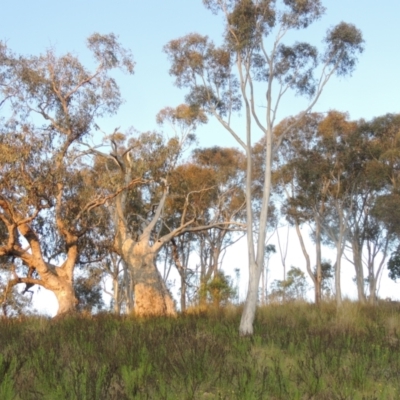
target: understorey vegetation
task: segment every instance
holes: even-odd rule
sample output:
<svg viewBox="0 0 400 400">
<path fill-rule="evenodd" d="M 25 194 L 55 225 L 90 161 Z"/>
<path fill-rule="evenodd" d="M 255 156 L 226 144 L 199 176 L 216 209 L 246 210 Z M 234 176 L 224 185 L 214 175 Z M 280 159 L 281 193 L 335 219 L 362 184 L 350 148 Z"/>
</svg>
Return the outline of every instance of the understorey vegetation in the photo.
<svg viewBox="0 0 400 400">
<path fill-rule="evenodd" d="M 398 399 L 400 395 L 400 305 L 387 302 L 376 307 L 346 302 L 339 311 L 334 303 L 325 303 L 320 307 L 302 302 L 260 307 L 257 311 L 254 336 L 241 338 L 236 331 L 242 308 L 229 307 L 202 311 L 194 309 L 175 318 L 160 317 L 144 318 L 120 317 L 101 313 L 94 317 L 71 316 L 58 321 L 39 318 L 8 319 L 0 324 L 0 394 L 1 400 L 86 399 L 90 400 L 159 399 L 235 399 L 239 400 L 288 399 L 322 399 L 383 400 Z"/>
</svg>

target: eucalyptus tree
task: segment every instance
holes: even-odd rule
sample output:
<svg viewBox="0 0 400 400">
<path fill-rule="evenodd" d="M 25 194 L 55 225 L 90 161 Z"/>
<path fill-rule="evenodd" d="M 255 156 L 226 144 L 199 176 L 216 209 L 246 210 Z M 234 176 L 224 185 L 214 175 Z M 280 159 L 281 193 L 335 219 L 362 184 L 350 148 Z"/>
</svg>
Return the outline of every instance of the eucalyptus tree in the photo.
<svg viewBox="0 0 400 400">
<path fill-rule="evenodd" d="M 175 159 L 178 146 L 174 140 L 167 144 L 162 136 L 154 132 L 148 132 L 128 138 L 125 134 L 116 131 L 111 135 L 105 138 L 105 144 L 112 146 L 109 153 L 91 147 L 88 151 L 96 156 L 96 169 L 103 186 L 111 193 L 116 186 L 125 188 L 106 206 L 111 223 L 112 245 L 111 250 L 121 258 L 129 271 L 129 278 L 132 282 L 133 289 L 132 294 L 134 302 L 133 310 L 139 315 L 175 314 L 175 308 L 173 300 L 162 279 L 156 265 L 156 259 L 159 252 L 162 248 L 159 235 L 162 224 L 161 220 L 168 191 L 167 181 L 163 178 L 170 161 Z"/>
<path fill-rule="evenodd" d="M 269 296 L 270 300 L 275 301 L 284 302 L 298 300 L 305 300 L 308 288 L 307 280 L 303 271 L 299 268 L 292 266 L 289 270 L 286 279 L 273 281 L 271 285 L 271 292 Z"/>
<path fill-rule="evenodd" d="M 0 103 L 0 108 L 3 106 L 13 93 L 11 82 L 16 78 L 11 72 L 12 71 L 12 67 L 15 61 L 15 56 L 6 45 L 6 44 L 0 41 L 0 88 L 1 92 Z"/>
<path fill-rule="evenodd" d="M 334 244 L 337 250 L 337 256 L 335 264 L 335 273 L 336 291 L 340 291 L 340 268 L 342 255 L 346 245 L 352 251 L 352 258 L 347 258 L 355 267 L 357 289 L 359 301 L 366 302 L 364 269 L 367 268 L 369 287 L 369 299 L 373 304 L 376 299 L 377 282 L 381 273 L 392 238 L 375 217 L 372 212 L 377 200 L 385 191 L 386 184 L 382 170 L 384 163 L 376 157 L 375 145 L 370 134 L 366 133 L 366 121 L 349 121 L 345 114 L 330 112 L 319 126 L 320 135 L 324 138 L 324 145 L 321 151 L 329 157 L 334 156 L 334 163 L 330 175 L 329 201 L 327 205 L 327 212 L 324 224 L 324 232 L 329 241 Z M 375 272 L 375 266 L 378 256 L 382 256 L 378 267 Z M 340 302 L 338 295 L 336 300 Z"/>
<path fill-rule="evenodd" d="M 396 191 L 395 187 L 398 173 L 397 168 L 399 152 L 397 142 L 399 119 L 394 116 L 379 117 L 370 122 L 362 121 L 353 122 L 347 120 L 343 115 L 331 113 L 329 117 L 325 119 L 320 128 L 322 134 L 330 136 L 334 133 L 336 142 L 341 144 L 337 157 L 339 164 L 333 177 L 335 186 L 331 196 L 334 205 L 333 209 L 337 217 L 325 225 L 325 231 L 333 242 L 338 242 L 338 234 L 341 230 L 346 232 L 345 239 L 352 253 L 352 259 L 347 259 L 355 266 L 357 288 L 359 301 L 366 302 L 365 287 L 365 281 L 368 282 L 369 301 L 373 304 L 377 299 L 377 285 L 390 250 L 396 241 L 396 236 L 393 230 L 379 218 L 386 213 L 379 214 L 384 208 L 379 207 Z M 367 280 L 365 277 L 364 269 L 367 273 Z M 394 215 L 391 211 L 391 220 Z M 336 264 L 341 261 L 337 259 Z"/>
<path fill-rule="evenodd" d="M 321 271 L 321 241 L 336 247 L 335 274 L 336 303 L 341 304 L 340 274 L 341 262 L 345 249 L 350 249 L 352 256 L 347 258 L 355 267 L 358 296 L 361 302 L 366 302 L 364 272 L 366 268 L 368 275 L 370 301 L 375 302 L 377 283 L 389 250 L 392 246 L 394 235 L 382 221 L 392 213 L 386 213 L 383 205 L 394 195 L 390 191 L 397 174 L 395 166 L 387 162 L 386 156 L 392 157 L 392 161 L 396 161 L 396 141 L 389 135 L 397 134 L 396 125 L 393 121 L 376 119 L 373 124 L 363 121 L 349 121 L 347 114 L 331 111 L 327 115 L 311 114 L 285 138 L 279 152 L 279 166 L 275 172 L 275 177 L 279 187 L 287 196 L 284 211 L 291 222 L 295 225 L 306 260 L 308 270 L 316 288 L 316 302 L 320 301 L 317 297 Z M 314 230 L 313 236 L 316 244 L 317 253 L 315 274 L 310 273 L 311 262 L 299 229 L 300 223 L 308 222 Z M 379 134 L 378 125 L 384 133 Z"/>
<path fill-rule="evenodd" d="M 368 217 L 367 256 L 368 278 L 370 297 L 371 302 L 376 301 L 377 283 L 390 251 L 393 252 L 387 266 L 393 275 L 394 260 L 398 250 L 393 251 L 399 242 L 400 232 L 399 226 L 400 220 L 399 208 L 400 202 L 399 188 L 400 178 L 400 145 L 399 141 L 400 121 L 400 114 L 388 114 L 363 123 L 360 127 L 361 134 L 369 141 L 369 160 L 367 167 L 369 181 L 375 190 L 374 201 L 366 204 L 366 209 Z M 375 269 L 375 261 L 379 255 L 381 259 Z"/>
<path fill-rule="evenodd" d="M 363 35 L 354 25 L 343 22 L 329 29 L 324 40 L 326 49 L 320 56 L 316 47 L 304 42 L 283 43 L 289 32 L 307 28 L 322 16 L 325 10 L 320 0 L 284 0 L 279 2 L 267 0 L 203 0 L 206 7 L 215 13 L 223 13 L 225 32 L 222 46 L 218 47 L 206 36 L 191 34 L 168 43 L 165 48 L 172 64 L 170 72 L 176 79 L 177 86 L 189 88 L 187 101 L 215 117 L 245 151 L 247 161 L 246 172 L 247 235 L 248 249 L 249 279 L 248 291 L 239 330 L 241 335 L 252 334 L 258 294 L 259 279 L 263 268 L 269 202 L 271 187 L 271 171 L 274 154 L 285 134 L 292 126 L 288 125 L 279 137 L 274 134 L 274 128 L 282 98 L 290 91 L 309 98 L 309 103 L 295 121 L 291 121 L 295 124 L 315 105 L 328 81 L 333 75 L 346 76 L 354 70 L 358 54 L 363 50 Z M 265 138 L 265 175 L 261 208 L 253 216 L 252 173 L 252 148 L 255 130 L 262 133 Z M 244 104 L 244 128 L 236 128 L 231 115 L 240 109 Z M 259 221 L 258 227 L 254 229 L 255 220 Z M 319 78 L 313 77 L 317 71 Z"/>
<path fill-rule="evenodd" d="M 340 306 L 342 302 L 341 291 L 341 268 L 343 255 L 350 228 L 350 217 L 354 212 L 358 198 L 359 187 L 364 173 L 362 164 L 358 155 L 358 148 L 354 147 L 355 142 L 353 139 L 357 129 L 357 122 L 349 121 L 347 115 L 340 112 L 330 111 L 324 119 L 320 122 L 318 129 L 318 134 L 321 138 L 321 153 L 325 156 L 329 163 L 329 175 L 325 178 L 327 182 L 327 200 L 325 217 L 323 221 L 323 232 L 336 249 L 335 272 L 335 294 L 337 306 Z"/>
<path fill-rule="evenodd" d="M 291 225 L 295 228 L 306 264 L 306 269 L 314 285 L 315 303 L 320 304 L 322 297 L 322 221 L 325 214 L 328 188 L 326 178 L 329 173 L 329 166 L 321 148 L 318 138 L 318 127 L 323 118 L 322 114 L 312 113 L 303 117 L 301 122 L 287 132 L 279 149 L 276 153 L 276 161 L 273 173 L 273 179 L 275 192 L 280 195 L 282 203 L 281 212 Z M 304 225 L 310 227 L 315 248 L 315 270 L 313 270 L 310 253 L 306 246 L 302 231 Z M 275 128 L 279 131 L 289 123 L 285 120 Z"/>
<path fill-rule="evenodd" d="M 175 238 L 189 232 L 196 232 L 215 227 L 223 229 L 232 225 L 232 221 L 215 218 L 204 222 L 198 218 L 204 198 L 210 195 L 209 181 L 206 186 L 182 192 L 177 190 L 178 184 L 174 184 L 177 174 L 186 167 L 180 165 L 180 160 L 185 141 L 193 139 L 193 132 L 197 125 L 203 121 L 203 112 L 185 105 L 181 105 L 174 109 L 167 109 L 166 114 L 175 125 L 184 129 L 186 133 L 182 135 L 173 135 L 168 139 L 156 132 L 149 132 L 128 137 L 117 131 L 105 139 L 111 146 L 111 153 L 102 152 L 97 148 L 89 148 L 89 152 L 96 155 L 99 177 L 110 190 L 114 187 L 124 187 L 110 204 L 109 209 L 114 228 L 113 250 L 120 255 L 131 272 L 134 289 L 134 312 L 138 315 L 174 315 L 176 311 L 174 302 L 156 265 L 161 250 Z M 199 181 L 201 176 L 193 176 Z"/>
<path fill-rule="evenodd" d="M 210 221 L 218 218 L 222 221 L 235 221 L 244 223 L 245 198 L 244 191 L 244 170 L 245 162 L 243 153 L 237 149 L 231 148 L 212 147 L 210 148 L 198 149 L 194 151 L 193 162 L 202 169 L 210 171 L 213 181 L 213 195 L 210 199 L 209 203 L 202 213 L 202 218 L 206 221 Z M 227 248 L 232 245 L 243 236 L 243 227 L 235 227 L 237 228 L 224 229 L 214 228 L 196 233 L 200 259 L 200 301 L 204 300 L 204 291 L 202 289 L 212 277 L 217 275 L 223 255 Z"/>
<path fill-rule="evenodd" d="M 284 211 L 291 222 L 295 226 L 306 261 L 307 270 L 314 284 L 315 290 L 315 300 L 317 304 L 321 301 L 322 291 L 322 259 L 321 246 L 323 242 L 332 244 L 336 249 L 335 274 L 335 292 L 337 304 L 341 305 L 341 291 L 340 280 L 341 262 L 346 242 L 352 237 L 349 232 L 354 232 L 355 222 L 357 218 L 355 214 L 360 206 L 360 195 L 365 173 L 362 160 L 366 155 L 361 149 L 357 133 L 358 124 L 348 120 L 347 114 L 331 111 L 327 115 L 317 114 L 311 114 L 303 119 L 302 123 L 293 129 L 284 140 L 279 152 L 279 166 L 275 172 L 278 185 L 286 195 Z M 316 264 L 315 273 L 311 269 L 311 261 L 299 226 L 305 222 L 311 227 L 316 248 Z"/>
<path fill-rule="evenodd" d="M 230 221 L 240 223 L 243 218 L 244 201 L 243 184 L 243 155 L 239 150 L 231 148 L 212 147 L 195 149 L 189 159 L 181 164 L 172 172 L 169 180 L 171 193 L 166 203 L 166 222 L 170 228 L 181 225 L 182 212 L 187 194 L 191 192 L 191 204 L 186 216 L 196 216 L 196 220 L 193 226 L 214 224 L 214 227 L 193 233 L 187 233 L 171 241 L 173 259 L 181 277 L 181 310 L 185 309 L 185 294 L 186 281 L 198 274 L 193 268 L 189 269 L 188 264 L 189 254 L 197 248 L 200 261 L 198 294 L 200 302 L 204 302 L 206 298 L 205 288 L 206 284 L 218 271 L 223 251 L 236 240 L 234 233 L 243 231 L 243 228 L 224 227 L 215 225 L 219 220 L 222 224 Z"/>
<path fill-rule="evenodd" d="M 361 120 L 356 122 L 348 121 L 345 116 L 337 113 L 330 113 L 320 125 L 321 134 L 328 139 L 325 155 L 329 153 L 333 143 L 336 154 L 335 168 L 332 174 L 332 189 L 329 194 L 333 205 L 330 211 L 337 215 L 324 225 L 325 232 L 338 248 L 338 241 L 342 242 L 343 249 L 343 235 L 352 252 L 352 262 L 355 268 L 359 300 L 365 302 L 365 288 L 364 269 L 366 269 L 369 295 L 369 301 L 374 304 L 377 299 L 377 285 L 387 258 L 396 241 L 396 232 L 392 229 L 396 214 L 392 210 L 387 213 L 385 209 L 385 204 L 389 205 L 391 197 L 396 194 L 396 186 L 399 176 L 398 161 L 399 151 L 398 140 L 399 118 L 392 115 L 377 118 L 369 122 Z M 336 259 L 336 274 L 338 274 L 338 267 L 340 260 Z"/>
<path fill-rule="evenodd" d="M 187 218 L 195 218 L 193 225 L 204 224 L 208 223 L 209 209 L 211 203 L 216 194 L 215 177 L 214 171 L 208 168 L 203 168 L 190 160 L 188 160 L 177 166 L 169 178 L 170 188 L 171 193 L 166 203 L 165 222 L 169 229 L 173 229 L 180 226 L 182 222 L 182 217 Z M 195 269 L 189 267 L 189 260 L 191 255 L 194 251 L 197 237 L 196 233 L 187 232 L 175 238 L 170 241 L 172 258 L 180 276 L 180 293 L 181 297 L 180 306 L 182 312 L 186 309 L 186 298 L 189 293 L 189 287 L 195 284 L 196 277 L 196 273 Z M 190 208 L 185 207 L 186 199 L 190 192 Z"/>
<path fill-rule="evenodd" d="M 93 72 L 86 68 L 77 57 L 69 53 L 59 57 L 52 48 L 40 56 L 12 57 L 7 62 L 8 85 L 1 88 L 2 94 L 8 98 L 7 106 L 2 108 L 6 115 L 1 126 L 0 141 L 0 223 L 7 233 L 0 243 L 0 257 L 11 257 L 13 272 L 9 287 L 22 283 L 29 285 L 39 285 L 53 292 L 59 304 L 58 315 L 74 311 L 77 303 L 73 286 L 74 270 L 77 264 L 88 262 L 90 236 L 99 231 L 105 213 L 98 207 L 107 200 L 97 182 L 91 163 L 80 156 L 79 143 L 90 136 L 96 126 L 99 117 L 115 114 L 121 102 L 119 88 L 109 72 L 114 69 L 121 69 L 131 74 L 134 66 L 131 54 L 120 45 L 115 35 L 94 34 L 88 38 L 87 43 L 97 65 Z"/>
</svg>

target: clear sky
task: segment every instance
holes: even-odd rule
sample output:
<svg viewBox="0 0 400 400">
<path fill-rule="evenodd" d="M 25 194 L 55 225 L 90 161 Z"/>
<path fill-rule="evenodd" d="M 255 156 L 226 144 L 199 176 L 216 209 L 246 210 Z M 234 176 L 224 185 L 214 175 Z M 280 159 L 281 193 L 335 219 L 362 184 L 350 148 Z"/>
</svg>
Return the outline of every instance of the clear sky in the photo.
<svg viewBox="0 0 400 400">
<path fill-rule="evenodd" d="M 5 40 L 15 52 L 25 54 L 37 54 L 49 47 L 55 47 L 58 53 L 74 52 L 85 60 L 90 58 L 85 46 L 85 39 L 94 32 L 105 33 L 113 32 L 118 35 L 123 45 L 131 49 L 137 62 L 135 76 L 117 76 L 126 102 L 116 117 L 103 123 L 103 127 L 111 130 L 118 125 L 124 128 L 132 126 L 141 131 L 156 129 L 155 116 L 159 110 L 166 106 L 175 106 L 183 102 L 184 92 L 174 87 L 172 77 L 168 75 L 169 64 L 166 56 L 162 51 L 163 46 L 169 41 L 192 32 L 208 35 L 218 42 L 223 30 L 220 17 L 215 16 L 203 7 L 201 0 L 74 0 L 67 1 L 39 0 L 32 1 L 21 0 L 3 1 L 0 28 L 0 40 Z M 302 34 L 294 36 L 292 40 L 305 39 L 319 47 L 327 28 L 341 21 L 352 22 L 362 31 L 366 41 L 365 50 L 352 77 L 339 80 L 335 79 L 330 82 L 315 109 L 321 111 L 336 109 L 349 112 L 352 118 L 370 118 L 388 112 L 400 112 L 400 25 L 398 21 L 400 13 L 400 2 L 396 0 L 327 0 L 323 2 L 327 9 L 325 16 Z M 218 125 L 212 123 L 199 132 L 200 144 L 208 145 L 234 143 L 226 132 L 222 131 Z M 281 109 L 280 117 L 295 114 L 304 104 L 300 99 L 288 98 Z"/>
<path fill-rule="evenodd" d="M 167 42 L 192 32 L 208 35 L 218 43 L 223 30 L 220 17 L 213 15 L 203 7 L 201 0 L 74 0 L 66 1 L 44 0 L 3 0 L 1 10 L 0 37 L 15 53 L 36 55 L 53 46 L 59 54 L 72 51 L 90 64 L 89 53 L 85 47 L 85 40 L 93 32 L 119 34 L 121 43 L 132 51 L 136 62 L 136 71 L 134 76 L 117 75 L 125 102 L 117 116 L 102 122 L 102 128 L 111 132 L 118 125 L 123 130 L 133 125 L 139 131 L 158 129 L 155 120 L 156 113 L 165 106 L 175 106 L 183 102 L 184 92 L 173 86 L 173 79 L 168 75 L 169 63 L 162 49 Z M 400 26 L 399 22 L 400 0 L 327 0 L 323 2 L 327 9 L 325 16 L 316 24 L 303 33 L 292 36 L 290 40 L 306 40 L 322 49 L 322 42 L 326 29 L 342 21 L 354 23 L 363 33 L 365 40 L 365 50 L 352 77 L 339 80 L 335 78 L 328 85 L 315 110 L 320 111 L 335 109 L 348 112 L 353 119 L 363 118 L 367 119 L 390 112 L 400 113 Z M 236 145 L 229 135 L 215 123 L 211 123 L 198 131 L 200 146 L 223 145 Z M 280 118 L 299 112 L 305 104 L 301 99 L 289 97 L 281 108 Z"/>
</svg>

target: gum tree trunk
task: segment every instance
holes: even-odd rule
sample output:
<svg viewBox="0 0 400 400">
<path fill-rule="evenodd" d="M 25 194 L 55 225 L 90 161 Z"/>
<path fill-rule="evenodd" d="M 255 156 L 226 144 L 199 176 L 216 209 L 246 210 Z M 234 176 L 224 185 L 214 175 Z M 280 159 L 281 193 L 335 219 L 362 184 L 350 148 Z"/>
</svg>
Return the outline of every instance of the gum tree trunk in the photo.
<svg viewBox="0 0 400 400">
<path fill-rule="evenodd" d="M 355 268 L 358 299 L 360 303 L 364 304 L 366 303 L 366 299 L 364 287 L 364 274 L 362 260 L 362 256 L 361 251 L 362 247 L 357 239 L 353 238 L 351 242 L 353 258 L 353 263 Z"/>
<path fill-rule="evenodd" d="M 75 312 L 78 301 L 75 296 L 75 294 L 72 282 L 62 278 L 59 278 L 59 283 L 57 288 L 52 289 L 52 290 L 56 297 L 58 302 L 59 306 L 56 317 L 58 317 Z"/>
<path fill-rule="evenodd" d="M 320 217 L 317 215 L 315 220 L 316 224 L 316 229 L 315 233 L 316 239 L 316 266 L 315 289 L 315 301 L 316 305 L 321 305 L 322 299 L 322 264 L 321 241 L 321 228 Z"/>
<path fill-rule="evenodd" d="M 258 301 L 258 293 L 261 270 L 257 264 L 254 263 L 249 265 L 249 279 L 247 296 L 245 302 L 240 324 L 240 330 L 239 332 L 241 336 L 247 336 L 253 334 L 253 324 L 255 319 L 255 315 Z"/>
<path fill-rule="evenodd" d="M 134 285 L 134 313 L 139 316 L 154 316 L 167 315 L 171 316 L 176 315 L 175 305 L 171 295 L 168 290 L 156 266 L 155 261 L 157 253 L 146 243 L 138 242 L 128 239 L 122 248 L 122 256 L 130 269 Z"/>
<path fill-rule="evenodd" d="M 306 249 L 302 234 L 300 228 L 299 224 L 297 220 L 295 220 L 295 225 L 297 236 L 298 236 L 301 247 L 306 263 L 306 268 L 309 275 L 314 285 L 314 294 L 315 304 L 320 304 L 318 303 L 321 298 L 320 294 L 321 290 L 321 286 L 322 285 L 318 284 L 317 275 L 313 273 L 313 272 L 311 268 L 311 262 L 310 257 Z"/>
</svg>

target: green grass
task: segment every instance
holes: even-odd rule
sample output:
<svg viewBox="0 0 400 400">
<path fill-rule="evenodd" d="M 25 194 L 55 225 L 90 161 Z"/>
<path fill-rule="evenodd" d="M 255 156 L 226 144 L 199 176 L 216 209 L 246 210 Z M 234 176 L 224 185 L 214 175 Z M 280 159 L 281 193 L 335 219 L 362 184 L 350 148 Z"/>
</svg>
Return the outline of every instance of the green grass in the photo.
<svg viewBox="0 0 400 400">
<path fill-rule="evenodd" d="M 400 399 L 400 307 L 391 304 L 369 307 L 348 303 L 338 312 L 333 304 L 325 304 L 319 309 L 312 305 L 292 303 L 284 305 L 272 305 L 258 309 L 254 337 L 241 339 L 237 333 L 241 310 L 232 308 L 170 318 L 139 319 L 101 315 L 92 318 L 72 317 L 57 321 L 34 318 L 22 320 L 0 320 L 0 400 L 61 399 L 87 400 L 104 399 L 264 399 L 347 399 L 351 400 L 384 399 Z"/>
</svg>

